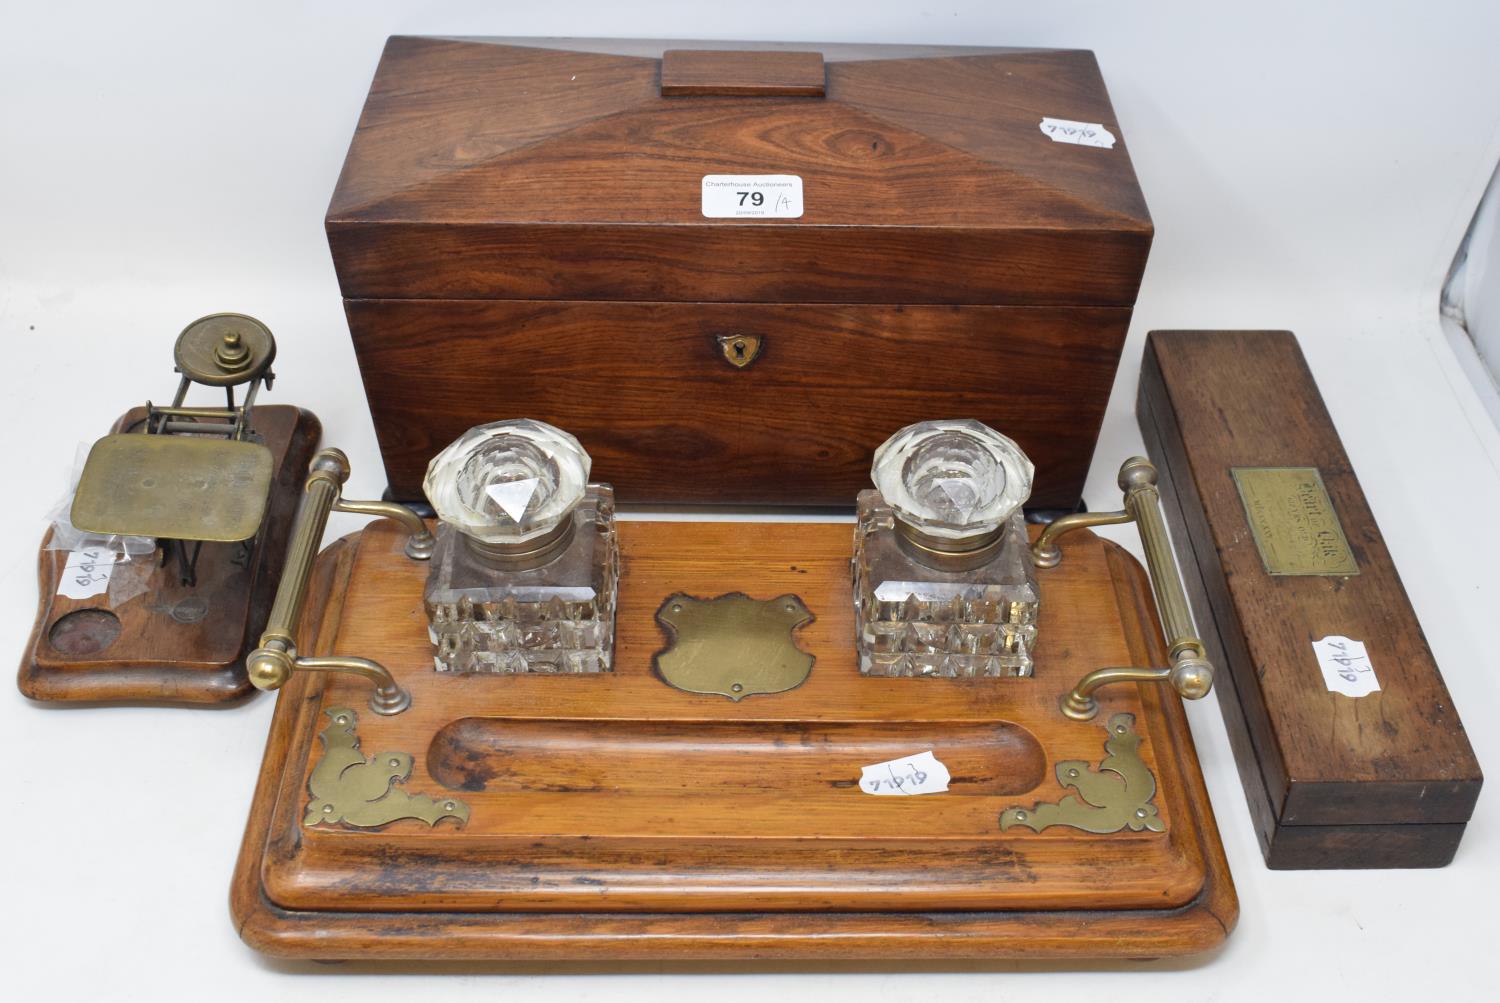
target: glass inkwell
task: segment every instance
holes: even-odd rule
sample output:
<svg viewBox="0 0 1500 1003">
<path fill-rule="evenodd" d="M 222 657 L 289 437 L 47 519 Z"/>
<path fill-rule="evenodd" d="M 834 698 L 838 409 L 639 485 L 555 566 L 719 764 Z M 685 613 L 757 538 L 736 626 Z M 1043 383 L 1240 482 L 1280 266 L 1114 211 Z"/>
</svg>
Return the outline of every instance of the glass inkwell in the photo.
<svg viewBox="0 0 1500 1003">
<path fill-rule="evenodd" d="M 588 482 L 591 459 L 574 436 L 547 424 L 523 418 L 473 427 L 431 461 L 423 485 L 441 523 L 424 595 L 436 671 L 458 673 L 591 673 L 611 670 L 619 567 L 612 487 Z"/>
<path fill-rule="evenodd" d="M 1016 677 L 1031 676 L 1039 599 L 1021 508 L 1030 493 L 1034 466 L 1014 441 L 975 420 L 923 421 L 900 430 L 876 451 L 871 475 L 876 488 L 858 495 L 853 570 L 860 672 L 873 676 Z"/>
</svg>

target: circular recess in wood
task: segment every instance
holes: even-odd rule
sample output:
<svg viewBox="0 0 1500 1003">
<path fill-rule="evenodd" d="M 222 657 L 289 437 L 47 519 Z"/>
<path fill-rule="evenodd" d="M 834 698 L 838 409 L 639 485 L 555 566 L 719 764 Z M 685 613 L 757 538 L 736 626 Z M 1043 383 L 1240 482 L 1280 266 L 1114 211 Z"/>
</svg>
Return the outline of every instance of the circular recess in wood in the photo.
<svg viewBox="0 0 1500 1003">
<path fill-rule="evenodd" d="M 117 616 L 106 610 L 94 608 L 74 610 L 55 621 L 49 630 L 48 639 L 52 647 L 62 654 L 73 657 L 87 656 L 101 652 L 114 643 L 121 631 L 121 623 Z"/>
</svg>

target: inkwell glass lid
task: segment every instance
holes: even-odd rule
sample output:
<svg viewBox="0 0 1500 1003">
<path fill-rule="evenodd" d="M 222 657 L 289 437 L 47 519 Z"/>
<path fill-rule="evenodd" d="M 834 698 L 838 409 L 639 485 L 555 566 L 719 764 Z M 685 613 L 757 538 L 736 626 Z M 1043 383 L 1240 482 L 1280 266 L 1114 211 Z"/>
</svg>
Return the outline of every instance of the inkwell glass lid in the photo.
<svg viewBox="0 0 1500 1003">
<path fill-rule="evenodd" d="M 993 533 L 1030 497 L 1034 466 L 1014 441 L 973 419 L 919 422 L 900 430 L 876 450 L 872 470 L 873 483 L 901 521 L 922 534 L 943 540 L 958 541 Z"/>
<path fill-rule="evenodd" d="M 515 419 L 477 426 L 464 433 L 430 462 L 423 487 L 440 520 L 481 543 L 501 546 L 539 540 L 558 529 L 584 497 L 591 465 L 590 457 L 575 437 L 549 424 L 529 419 Z"/>
</svg>

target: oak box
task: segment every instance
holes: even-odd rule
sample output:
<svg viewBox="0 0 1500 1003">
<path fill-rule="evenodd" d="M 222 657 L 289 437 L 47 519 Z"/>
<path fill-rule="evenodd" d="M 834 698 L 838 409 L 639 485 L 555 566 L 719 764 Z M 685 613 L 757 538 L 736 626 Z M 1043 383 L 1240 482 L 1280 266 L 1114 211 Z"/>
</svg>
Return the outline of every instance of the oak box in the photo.
<svg viewBox="0 0 1500 1003">
<path fill-rule="evenodd" d="M 1137 409 L 1143 436 L 1161 474 L 1163 503 L 1200 632 L 1218 671 L 1216 691 L 1264 855 L 1271 868 L 1441 867 L 1453 858 L 1482 786 L 1482 772 L 1387 548 L 1294 336 L 1286 331 L 1153 331 L 1146 342 Z"/>
</svg>

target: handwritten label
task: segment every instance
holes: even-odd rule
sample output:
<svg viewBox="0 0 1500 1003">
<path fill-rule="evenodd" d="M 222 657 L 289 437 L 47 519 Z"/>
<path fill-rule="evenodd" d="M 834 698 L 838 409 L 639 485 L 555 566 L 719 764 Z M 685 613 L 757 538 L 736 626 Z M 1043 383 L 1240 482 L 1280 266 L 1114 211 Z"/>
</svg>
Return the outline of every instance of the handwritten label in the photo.
<svg viewBox="0 0 1500 1003">
<path fill-rule="evenodd" d="M 931 750 L 917 754 L 863 767 L 860 787 L 866 793 L 879 796 L 909 796 L 947 791 L 951 776 L 945 765 L 935 758 Z"/>
<path fill-rule="evenodd" d="M 120 555 L 107 547 L 97 546 L 73 550 L 67 557 L 59 583 L 58 594 L 71 599 L 82 599 L 103 593 L 107 590 L 116 562 Z"/>
<path fill-rule="evenodd" d="M 702 178 L 702 215 L 707 218 L 800 218 L 803 214 L 803 189 L 801 176 L 789 175 L 709 175 Z"/>
<path fill-rule="evenodd" d="M 1356 698 L 1365 696 L 1381 689 L 1363 642 L 1338 635 L 1333 635 L 1312 642 L 1328 690 Z"/>
<path fill-rule="evenodd" d="M 1055 142 L 1111 149 L 1116 141 L 1116 137 L 1101 124 L 1080 122 L 1069 120 L 1044 117 L 1040 123 L 1040 130 Z"/>
</svg>

